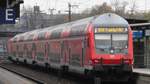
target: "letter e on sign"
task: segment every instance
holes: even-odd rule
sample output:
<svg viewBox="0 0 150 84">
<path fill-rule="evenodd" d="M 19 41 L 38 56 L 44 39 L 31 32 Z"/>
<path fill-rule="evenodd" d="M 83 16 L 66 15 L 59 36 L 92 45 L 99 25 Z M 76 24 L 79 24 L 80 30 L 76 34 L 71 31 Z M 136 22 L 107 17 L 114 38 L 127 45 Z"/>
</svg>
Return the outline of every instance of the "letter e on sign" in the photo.
<svg viewBox="0 0 150 84">
<path fill-rule="evenodd" d="M 5 17 L 6 21 L 13 21 L 13 9 L 6 9 L 6 13 Z"/>
</svg>

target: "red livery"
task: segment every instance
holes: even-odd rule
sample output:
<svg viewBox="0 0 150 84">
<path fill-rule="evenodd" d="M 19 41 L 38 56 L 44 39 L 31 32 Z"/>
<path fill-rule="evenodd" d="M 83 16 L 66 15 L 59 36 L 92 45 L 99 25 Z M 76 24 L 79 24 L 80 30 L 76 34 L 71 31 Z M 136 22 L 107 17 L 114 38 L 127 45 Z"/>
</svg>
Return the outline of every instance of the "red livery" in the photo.
<svg viewBox="0 0 150 84">
<path fill-rule="evenodd" d="M 99 15 L 95 16 L 75 21 L 63 24 L 50 27 L 43 29 L 39 29 L 20 34 L 17 35 L 8 41 L 8 45 L 9 57 L 10 60 L 18 62 L 24 62 L 30 64 L 36 64 L 42 66 L 49 67 L 62 70 L 65 70 L 69 72 L 72 72 L 86 75 L 91 74 L 95 76 L 100 76 L 102 79 L 107 80 L 123 80 L 129 78 L 132 71 L 133 61 L 133 55 L 132 36 L 132 32 L 130 27 L 127 21 L 121 17 L 115 14 L 109 13 L 105 13 L 107 14 Z"/>
</svg>

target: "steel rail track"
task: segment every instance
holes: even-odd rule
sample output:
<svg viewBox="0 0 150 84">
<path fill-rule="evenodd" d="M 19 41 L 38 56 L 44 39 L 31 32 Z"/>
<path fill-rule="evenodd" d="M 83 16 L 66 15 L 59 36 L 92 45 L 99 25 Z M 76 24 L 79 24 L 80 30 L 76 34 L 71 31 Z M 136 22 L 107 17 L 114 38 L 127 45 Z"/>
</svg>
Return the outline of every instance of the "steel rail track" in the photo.
<svg viewBox="0 0 150 84">
<path fill-rule="evenodd" d="M 18 72 L 14 70 L 12 70 L 1 65 L 0 66 L 0 67 L 6 70 L 16 74 L 30 80 L 38 84 L 47 84 L 45 83 L 44 82 L 39 80 L 32 77 L 30 77 L 22 73 Z"/>
<path fill-rule="evenodd" d="M 32 78 L 37 80 L 38 78 L 38 81 L 42 81 L 41 82 L 37 84 L 51 84 L 49 83 L 58 84 L 86 84 L 88 83 L 84 83 L 83 79 L 82 81 L 79 79 L 75 77 L 78 77 L 73 75 L 73 74 L 66 73 L 62 75 L 62 74 L 60 75 L 57 70 L 50 69 L 50 71 L 45 71 L 42 67 L 38 66 L 36 67 L 32 66 L 33 67 L 29 66 L 25 66 L 27 65 L 19 66 L 23 64 L 15 64 L 11 63 L 7 62 L 9 63 L 5 62 L 7 63 L 1 63 L 0 66 L 1 67 L 7 68 L 12 70 L 18 73 L 19 72 L 25 74 L 25 76 L 28 75 L 26 76 L 32 77 Z M 28 69 L 22 69 L 22 67 L 24 68 L 24 67 Z M 29 68 L 29 72 L 28 70 Z M 30 70 L 31 68 L 31 72 Z M 38 67 L 38 70 L 37 68 Z"/>
</svg>

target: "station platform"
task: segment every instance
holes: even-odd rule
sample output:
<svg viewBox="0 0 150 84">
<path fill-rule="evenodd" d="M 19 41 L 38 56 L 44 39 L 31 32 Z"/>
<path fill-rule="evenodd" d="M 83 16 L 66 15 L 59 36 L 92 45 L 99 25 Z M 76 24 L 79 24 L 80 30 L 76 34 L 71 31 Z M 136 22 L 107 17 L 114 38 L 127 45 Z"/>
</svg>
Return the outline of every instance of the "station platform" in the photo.
<svg viewBox="0 0 150 84">
<path fill-rule="evenodd" d="M 0 68 L 0 84 L 37 84 L 35 83 L 20 76 L 10 72 L 2 68 Z"/>
<path fill-rule="evenodd" d="M 150 75 L 150 69 L 146 68 L 134 68 L 133 71 L 135 73 L 143 74 L 148 75 Z"/>
</svg>

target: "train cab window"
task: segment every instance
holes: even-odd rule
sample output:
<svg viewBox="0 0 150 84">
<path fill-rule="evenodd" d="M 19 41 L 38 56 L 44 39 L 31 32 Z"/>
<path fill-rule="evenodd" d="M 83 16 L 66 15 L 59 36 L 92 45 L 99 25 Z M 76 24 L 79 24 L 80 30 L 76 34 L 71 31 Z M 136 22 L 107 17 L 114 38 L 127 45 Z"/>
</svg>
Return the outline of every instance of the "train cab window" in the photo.
<svg viewBox="0 0 150 84">
<path fill-rule="evenodd" d="M 128 42 L 128 34 L 112 34 L 112 48 L 113 48 L 115 53 L 127 53 L 127 49 L 128 45 L 127 46 Z"/>
<path fill-rule="evenodd" d="M 128 34 L 123 34 L 125 33 L 121 34 L 109 33 L 111 34 L 95 34 L 95 43 L 96 53 L 101 54 L 110 54 L 110 53 L 114 54 L 121 53 L 125 53 L 125 55 L 128 51 L 127 52 L 128 48 L 127 50 L 128 46 Z"/>
<path fill-rule="evenodd" d="M 111 49 L 111 34 L 95 34 L 95 43 L 96 51 L 97 53 L 101 53 L 105 54 L 109 53 L 110 47 Z"/>
</svg>

